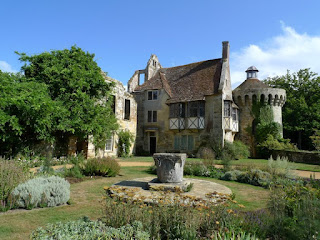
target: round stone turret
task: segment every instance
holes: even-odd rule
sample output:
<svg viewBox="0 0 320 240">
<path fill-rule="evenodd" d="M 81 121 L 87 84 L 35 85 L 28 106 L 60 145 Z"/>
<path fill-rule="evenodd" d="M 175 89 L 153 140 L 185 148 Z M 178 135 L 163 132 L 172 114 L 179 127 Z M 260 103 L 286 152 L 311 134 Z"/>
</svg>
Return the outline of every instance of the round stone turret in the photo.
<svg viewBox="0 0 320 240">
<path fill-rule="evenodd" d="M 266 105 L 268 104 L 272 107 L 273 113 L 274 121 L 278 123 L 282 126 L 282 106 L 284 105 L 286 98 L 286 94 L 285 89 L 273 88 L 262 82 L 256 78 L 258 69 L 253 66 L 246 69 L 247 75 L 247 79 L 233 91 L 233 98 L 235 102 L 238 106 L 240 111 L 240 115 L 239 119 L 240 125 L 239 133 L 238 135 L 241 140 L 248 144 L 252 145 L 252 135 L 248 131 L 248 127 L 252 128 L 253 126 L 254 116 L 252 116 L 252 106 L 254 102 L 261 102 Z M 281 135 L 282 133 L 282 127 L 281 129 Z"/>
</svg>

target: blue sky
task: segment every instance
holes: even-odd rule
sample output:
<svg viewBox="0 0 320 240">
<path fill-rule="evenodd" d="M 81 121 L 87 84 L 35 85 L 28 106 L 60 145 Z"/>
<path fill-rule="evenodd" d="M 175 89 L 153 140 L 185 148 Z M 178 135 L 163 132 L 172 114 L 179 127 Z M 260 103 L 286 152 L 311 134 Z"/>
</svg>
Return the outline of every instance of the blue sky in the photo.
<svg viewBox="0 0 320 240">
<path fill-rule="evenodd" d="M 6 71 L 19 71 L 22 65 L 14 51 L 24 52 L 30 55 L 52 50 L 68 48 L 75 44 L 84 50 L 95 54 L 98 65 L 112 77 L 122 81 L 125 85 L 135 70 L 144 68 L 151 54 L 156 54 L 163 67 L 168 67 L 221 57 L 221 42 L 226 40 L 230 42 L 231 52 L 231 69 L 233 86 L 237 85 L 245 79 L 245 69 L 254 64 L 260 71 L 260 78 L 282 74 L 289 70 L 296 71 L 301 68 L 310 68 L 314 71 L 320 73 L 319 57 L 320 53 L 320 1 L 270 0 L 250 1 L 228 0 L 194 1 L 184 0 L 158 1 L 106 0 L 102 1 L 64 0 L 47 1 L 25 0 L 2 1 L 0 8 L 1 36 L 0 45 L 0 69 Z"/>
</svg>

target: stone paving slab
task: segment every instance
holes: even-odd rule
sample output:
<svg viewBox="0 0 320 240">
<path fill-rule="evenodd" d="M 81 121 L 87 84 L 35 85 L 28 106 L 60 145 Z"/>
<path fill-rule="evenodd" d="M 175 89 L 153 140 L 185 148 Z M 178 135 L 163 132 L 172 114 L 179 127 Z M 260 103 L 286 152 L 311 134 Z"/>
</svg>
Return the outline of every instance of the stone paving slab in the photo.
<svg viewBox="0 0 320 240">
<path fill-rule="evenodd" d="M 132 200 L 145 199 L 150 202 L 162 198 L 164 193 L 161 191 L 152 191 L 148 190 L 148 183 L 154 179 L 154 177 L 147 177 L 143 178 L 139 178 L 131 180 L 128 180 L 117 183 L 110 187 L 105 189 L 111 195 L 119 197 L 128 198 L 128 195 Z M 188 178 L 187 180 L 194 184 L 191 191 L 187 192 L 179 193 L 180 196 L 184 196 L 189 199 L 197 201 L 207 201 L 219 203 L 224 202 L 227 196 L 233 193 L 229 188 L 223 185 L 216 183 L 208 181 L 196 179 Z M 165 194 L 173 199 L 175 193 L 167 193 Z"/>
</svg>

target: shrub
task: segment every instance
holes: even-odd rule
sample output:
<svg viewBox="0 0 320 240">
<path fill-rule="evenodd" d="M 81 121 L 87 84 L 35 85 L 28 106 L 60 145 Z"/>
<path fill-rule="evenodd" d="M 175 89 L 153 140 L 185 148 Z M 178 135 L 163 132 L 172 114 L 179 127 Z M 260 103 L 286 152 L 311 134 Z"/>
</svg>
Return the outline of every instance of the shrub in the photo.
<svg viewBox="0 0 320 240">
<path fill-rule="evenodd" d="M 124 203 L 122 198 L 111 198 L 107 195 L 105 209 L 105 216 L 102 221 L 111 226 L 118 227 L 136 221 L 141 221 L 144 227 L 150 234 L 152 239 L 209 239 L 213 233 L 222 229 L 227 231 L 233 227 L 240 227 L 240 220 L 235 212 L 231 209 L 222 205 L 216 206 L 215 203 L 207 202 L 207 204 L 198 202 L 199 205 L 193 207 L 181 203 L 179 199 L 179 195 L 175 194 L 174 196 L 170 195 L 169 199 L 174 199 L 169 204 L 164 202 L 169 201 L 168 196 L 164 195 L 164 199 L 156 204 L 152 203 L 149 205 L 139 200 L 138 201 L 127 199 Z M 227 202 L 231 205 L 233 202 Z"/>
<path fill-rule="evenodd" d="M 271 184 L 272 178 L 270 174 L 259 169 L 251 169 L 248 171 L 244 172 L 237 170 L 229 171 L 224 174 L 221 178 L 223 180 L 237 181 L 239 182 L 246 183 L 251 185 L 267 187 Z"/>
<path fill-rule="evenodd" d="M 11 208 L 10 204 L 13 202 L 7 200 L 10 200 L 10 194 L 13 189 L 21 183 L 28 179 L 29 174 L 17 163 L 13 160 L 5 160 L 1 158 L 0 159 L 0 211 L 5 211 Z"/>
<path fill-rule="evenodd" d="M 80 165 L 75 165 L 75 166 L 69 169 L 65 168 L 64 169 L 63 176 L 66 177 L 82 178 L 85 176 L 82 173 L 82 169 L 78 166 Z"/>
<path fill-rule="evenodd" d="M 187 162 L 184 167 L 184 174 L 186 175 L 197 176 L 201 176 L 215 178 L 220 178 L 224 173 L 225 172 L 221 169 L 218 169 L 216 168 L 212 165 L 208 165 L 208 166 L 202 162 Z"/>
<path fill-rule="evenodd" d="M 314 146 L 316 150 L 320 152 L 320 130 L 314 129 L 315 132 L 314 132 L 313 136 L 310 137 Z"/>
<path fill-rule="evenodd" d="M 215 152 L 211 149 L 213 148 L 203 146 L 201 147 L 200 147 L 198 151 L 196 156 L 198 157 L 196 158 L 207 159 L 215 159 Z"/>
<path fill-rule="evenodd" d="M 237 140 L 233 142 L 234 149 L 235 153 L 234 152 L 235 158 L 236 159 L 245 159 L 249 157 L 250 155 L 249 147 L 242 142 L 238 140 Z"/>
<path fill-rule="evenodd" d="M 303 185 L 304 184 L 291 184 L 288 185 L 273 187 L 270 196 L 269 207 L 271 211 L 272 220 L 268 229 L 268 234 L 271 239 L 320 239 L 320 233 L 319 229 L 320 223 L 320 190 L 316 190 Z"/>
<path fill-rule="evenodd" d="M 209 172 L 206 166 L 201 162 L 187 162 L 184 167 L 184 173 L 185 175 L 200 176 L 209 176 Z"/>
<path fill-rule="evenodd" d="M 259 156 L 263 157 L 267 157 L 271 155 L 272 150 L 289 150 L 293 151 L 297 150 L 296 146 L 292 144 L 291 144 L 289 139 L 278 139 L 273 136 L 274 135 L 268 134 L 265 141 L 262 142 L 257 145 L 257 149 Z"/>
<path fill-rule="evenodd" d="M 120 168 L 120 166 L 116 160 L 112 158 L 108 157 L 103 157 L 105 158 L 96 158 L 88 159 L 85 163 L 83 167 L 83 173 L 88 176 L 102 176 L 113 177 L 119 174 Z"/>
<path fill-rule="evenodd" d="M 275 160 L 274 161 L 271 155 L 270 158 L 268 160 L 268 171 L 269 171 L 271 175 L 275 176 L 284 177 L 290 177 L 290 173 L 291 167 L 289 166 L 289 162 L 287 157 L 283 157 L 277 156 L 277 159 Z"/>
<path fill-rule="evenodd" d="M 256 186 L 261 186 L 266 187 L 270 185 L 272 178 L 271 180 L 271 175 L 267 172 L 265 172 L 259 169 L 251 169 L 250 171 L 246 172 L 245 173 L 238 176 L 238 181 L 244 183 L 250 184 Z"/>
<path fill-rule="evenodd" d="M 130 149 L 132 145 L 134 138 L 133 134 L 130 131 L 126 130 L 121 130 L 118 134 L 119 139 L 118 144 L 118 153 L 119 157 L 128 157 L 130 153 Z"/>
<path fill-rule="evenodd" d="M 233 181 L 237 181 L 239 176 L 239 175 L 243 174 L 243 172 L 238 170 L 232 170 L 234 171 L 229 171 L 227 172 L 222 176 L 221 177 L 222 180 Z"/>
<path fill-rule="evenodd" d="M 43 207 L 47 206 L 51 207 L 59 205 L 64 204 L 69 200 L 70 196 L 70 185 L 65 179 L 55 176 L 48 177 L 40 177 L 29 180 L 28 181 L 17 186 L 12 192 L 12 197 L 17 199 L 16 202 L 17 207 L 31 209 L 35 207 Z"/>
<path fill-rule="evenodd" d="M 81 153 L 77 154 L 76 156 L 72 155 L 67 157 L 65 161 L 65 163 L 72 163 L 74 165 L 80 165 L 84 163 L 86 159 L 84 155 Z"/>
<path fill-rule="evenodd" d="M 99 221 L 92 221 L 85 219 L 84 220 L 72 221 L 64 223 L 59 222 L 54 224 L 49 224 L 44 228 L 39 228 L 31 234 L 31 239 L 36 240 L 63 240 L 80 239 L 85 240 L 106 239 L 110 239 L 129 240 L 133 239 L 140 240 L 145 240 L 150 238 L 148 233 L 143 231 L 141 222 L 133 222 L 132 225 L 126 225 L 116 229 L 105 225 L 105 224 Z"/>
</svg>

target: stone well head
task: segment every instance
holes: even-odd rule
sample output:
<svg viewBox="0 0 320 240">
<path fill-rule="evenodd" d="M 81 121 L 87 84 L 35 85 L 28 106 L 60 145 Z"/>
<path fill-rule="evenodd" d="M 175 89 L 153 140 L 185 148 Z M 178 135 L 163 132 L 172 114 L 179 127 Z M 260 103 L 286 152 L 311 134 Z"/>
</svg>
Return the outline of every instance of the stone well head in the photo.
<svg viewBox="0 0 320 240">
<path fill-rule="evenodd" d="M 157 170 L 157 176 L 159 181 L 163 183 L 179 183 L 183 181 L 183 170 L 185 163 L 186 159 L 186 155 L 185 153 L 181 154 L 171 153 L 157 153 L 153 155 L 153 156 Z"/>
</svg>

